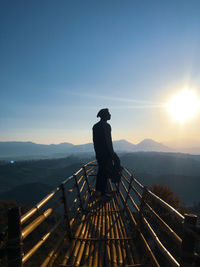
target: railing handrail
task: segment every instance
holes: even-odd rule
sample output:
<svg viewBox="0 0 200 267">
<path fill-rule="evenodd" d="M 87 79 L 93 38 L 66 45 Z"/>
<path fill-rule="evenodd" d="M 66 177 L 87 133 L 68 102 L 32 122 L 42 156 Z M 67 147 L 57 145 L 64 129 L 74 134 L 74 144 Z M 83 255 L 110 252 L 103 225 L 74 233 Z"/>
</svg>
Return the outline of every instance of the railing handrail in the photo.
<svg viewBox="0 0 200 267">
<path fill-rule="evenodd" d="M 28 219 L 29 219 L 38 211 L 54 196 L 55 196 L 55 195 L 60 189 L 60 187 L 57 187 L 57 188 L 47 195 L 30 210 L 21 217 L 21 224 L 25 223 Z"/>
<path fill-rule="evenodd" d="M 148 189 L 147 191 L 149 195 L 158 201 L 159 201 L 162 206 L 163 206 L 178 217 L 176 218 L 179 219 L 182 223 L 185 217 L 179 212 L 165 201 L 159 197 L 151 191 Z"/>
<path fill-rule="evenodd" d="M 71 176 L 67 178 L 56 188 L 47 195 L 27 212 L 23 216 L 19 217 L 19 225 L 21 226 L 32 218 L 33 220 L 21 230 L 21 235 L 19 238 L 20 243 L 23 240 L 54 212 L 54 207 L 56 209 L 60 203 L 64 203 L 64 215 L 60 219 L 26 254 L 22 259 L 23 263 L 27 261 L 58 227 L 63 220 L 67 220 L 66 229 L 68 238 L 70 238 L 70 228 L 79 222 L 75 219 L 80 217 L 81 211 L 84 211 L 84 207 L 86 207 L 87 201 L 92 193 L 88 180 L 88 176 L 92 176 L 96 166 L 96 159 L 85 164 Z M 140 228 L 141 222 L 145 225 L 156 244 L 169 262 L 170 262 L 172 266 L 181 266 L 177 260 L 162 243 L 159 237 L 154 230 L 147 215 L 152 213 L 169 235 L 178 246 L 182 244 L 182 239 L 177 234 L 160 216 L 151 206 L 151 202 L 147 202 L 152 198 L 163 207 L 167 209 L 170 213 L 175 215 L 179 222 L 183 223 L 185 217 L 174 208 L 139 182 L 127 168 L 123 167 L 120 186 L 122 186 L 123 190 L 119 191 L 119 185 L 115 185 L 128 216 L 137 230 L 140 229 L 139 235 L 145 246 L 146 251 L 148 252 L 149 256 L 156 266 L 159 266 L 155 257 L 149 246 L 147 241 Z M 45 210 L 41 209 L 43 207 L 54 197 L 59 197 L 58 192 L 61 192 L 62 197 L 58 199 L 54 206 L 45 208 Z M 72 206 L 68 207 L 67 198 L 74 190 L 78 190 L 73 195 L 74 199 L 72 199 Z M 140 205 L 139 206 L 131 195 L 131 191 L 135 193 L 139 201 Z M 67 195 L 65 188 L 73 180 L 72 187 L 68 188 Z M 130 205 L 127 203 L 130 203 L 135 210 L 139 217 L 135 216 Z M 149 213 L 144 214 L 142 210 L 147 207 Z M 41 212 L 36 217 L 32 217 L 39 211 Z M 69 219 L 73 211 L 74 213 L 73 218 Z M 111 190 L 113 188 L 109 180 Z"/>
<path fill-rule="evenodd" d="M 131 205 L 132 203 L 132 208 L 136 209 L 136 212 L 140 215 L 139 226 L 140 227 L 141 221 L 146 228 L 159 249 L 171 265 L 172 266 L 180 266 L 179 257 L 176 259 L 165 246 L 161 241 L 160 238 L 153 229 L 151 224 L 147 218 L 151 218 L 151 215 L 154 215 L 162 227 L 161 228 L 163 231 L 163 228 L 168 235 L 175 243 L 174 251 L 181 251 L 181 262 L 188 262 L 188 259 L 195 258 L 194 250 L 192 251 L 194 248 L 194 237 L 197 241 L 197 237 L 193 231 L 198 229 L 195 225 L 195 218 L 198 216 L 192 215 L 188 215 L 185 217 L 174 208 L 147 188 L 147 187 L 142 185 L 133 177 L 132 173 L 125 168 L 122 169 L 129 175 L 129 179 L 124 175 L 120 176 L 127 182 L 128 189 L 123 181 L 121 181 L 121 184 L 125 193 L 127 195 L 126 199 L 123 195 L 118 189 L 118 191 L 127 210 L 130 208 L 127 205 L 127 200 L 129 199 Z M 181 238 L 174 230 L 172 230 L 168 223 L 165 222 L 154 210 L 151 206 L 149 202 L 150 198 L 149 197 L 153 198 L 153 199 L 172 214 L 176 216 L 176 218 L 180 224 L 179 227 L 181 227 L 184 221 L 184 227 L 186 235 Z M 131 190 L 136 194 L 139 199 L 140 203 L 140 207 L 135 203 L 130 194 Z M 142 192 L 142 196 L 133 185 L 133 182 L 139 186 L 143 193 Z M 148 208 L 149 213 L 145 213 L 143 210 L 145 206 Z M 182 245 L 188 242 L 191 245 Z M 156 230 L 157 225 L 153 224 Z M 191 223 L 189 225 L 188 222 L 190 219 Z M 190 237 L 188 237 L 188 232 L 190 233 Z M 187 223 L 185 222 L 187 217 Z M 193 247 L 191 248 L 188 250 L 189 247 Z M 130 213 L 130 211 L 127 212 Z"/>
<path fill-rule="evenodd" d="M 171 211 L 172 213 L 176 215 L 178 219 L 182 222 L 184 220 L 184 216 L 174 208 L 165 201 L 159 197 L 151 191 L 148 189 L 147 191 L 151 197 L 153 197 L 156 201 L 160 202 L 162 206 L 163 206 L 167 209 Z M 135 178 L 134 177 L 134 182 L 142 189 L 144 189 L 144 186 Z M 129 176 L 130 177 L 132 176 L 131 172 L 126 168 L 124 166 L 123 168 Z"/>
</svg>

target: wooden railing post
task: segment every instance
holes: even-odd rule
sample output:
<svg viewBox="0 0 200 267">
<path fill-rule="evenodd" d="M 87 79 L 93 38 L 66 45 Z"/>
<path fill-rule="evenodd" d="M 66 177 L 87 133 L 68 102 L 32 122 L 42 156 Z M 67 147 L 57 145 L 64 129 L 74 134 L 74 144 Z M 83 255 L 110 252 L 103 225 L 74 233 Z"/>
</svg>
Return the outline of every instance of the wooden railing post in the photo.
<svg viewBox="0 0 200 267">
<path fill-rule="evenodd" d="M 73 176 L 75 180 L 77 191 L 77 192 L 79 199 L 80 205 L 80 207 L 83 211 L 83 205 L 81 197 L 79 188 L 77 179 L 76 175 L 73 175 Z"/>
<path fill-rule="evenodd" d="M 131 175 L 131 178 L 129 182 L 129 186 L 128 189 L 127 194 L 124 205 L 124 209 L 125 209 L 129 196 L 129 194 L 130 192 L 133 179 L 133 175 Z"/>
<path fill-rule="evenodd" d="M 185 219 L 184 220 L 183 224 L 183 228 L 182 247 L 181 245 L 182 252 L 181 267 L 187 267 L 192 266 L 192 265 L 194 261 L 194 256 L 196 239 L 194 231 L 197 223 L 197 216 L 193 214 L 184 214 Z"/>
<path fill-rule="evenodd" d="M 144 211 L 145 203 L 144 203 L 147 197 L 147 186 L 144 186 L 141 200 L 140 204 L 139 215 L 139 226 L 143 225 L 142 224 L 142 218 L 144 214 Z"/>
<path fill-rule="evenodd" d="M 69 239 L 71 240 L 72 238 L 71 228 L 70 225 L 68 208 L 67 201 L 66 197 L 65 192 L 64 184 L 61 184 L 62 196 L 63 203 L 64 207 L 64 214 L 66 222 L 67 234 Z"/>
<path fill-rule="evenodd" d="M 15 207 L 8 210 L 8 238 L 7 249 L 8 263 L 8 267 L 22 267 L 23 265 L 22 261 L 23 255 L 22 243 L 21 230 L 21 222 L 20 224 L 21 212 L 20 207 Z"/>
<path fill-rule="evenodd" d="M 88 179 L 88 177 L 85 166 L 83 166 L 83 169 L 86 181 L 88 188 L 89 193 L 91 196 L 91 190 L 90 185 Z"/>
</svg>

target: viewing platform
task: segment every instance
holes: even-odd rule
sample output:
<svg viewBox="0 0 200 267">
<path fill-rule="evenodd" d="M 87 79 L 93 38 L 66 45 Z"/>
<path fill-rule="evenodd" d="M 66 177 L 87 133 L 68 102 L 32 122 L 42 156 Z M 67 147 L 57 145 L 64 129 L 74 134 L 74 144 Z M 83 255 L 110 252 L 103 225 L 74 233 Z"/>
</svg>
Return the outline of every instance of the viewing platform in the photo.
<svg viewBox="0 0 200 267">
<path fill-rule="evenodd" d="M 199 228 L 197 224 L 197 216 L 192 214 L 183 215 L 140 183 L 124 166 L 119 184 L 112 183 L 109 178 L 108 187 L 109 197 L 97 197 L 95 193 L 97 167 L 96 160 L 86 164 L 72 176 L 68 178 L 58 187 L 22 216 L 19 207 L 12 208 L 8 215 L 8 226 L 1 234 L 6 245 L 1 250 L 2 266 L 15 267 L 31 266 L 35 267 L 88 266 L 103 267 L 132 266 L 180 266 L 184 267 L 191 266 L 200 266 L 199 249 Z"/>
</svg>

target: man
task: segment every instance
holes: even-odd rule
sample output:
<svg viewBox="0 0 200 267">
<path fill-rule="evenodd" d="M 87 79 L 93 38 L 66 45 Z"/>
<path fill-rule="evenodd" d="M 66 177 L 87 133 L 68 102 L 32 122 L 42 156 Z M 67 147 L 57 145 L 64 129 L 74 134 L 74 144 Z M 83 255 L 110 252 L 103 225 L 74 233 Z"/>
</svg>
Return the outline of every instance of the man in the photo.
<svg viewBox="0 0 200 267">
<path fill-rule="evenodd" d="M 98 112 L 97 117 L 100 117 L 100 121 L 93 126 L 93 138 L 94 148 L 96 153 L 96 157 L 98 164 L 98 170 L 96 184 L 96 192 L 97 196 L 99 196 L 103 195 L 108 196 L 106 193 L 107 180 L 112 174 L 113 167 L 113 163 L 112 161 L 114 157 L 114 153 L 113 148 L 111 134 L 111 126 L 106 122 L 111 119 L 111 114 L 110 114 L 108 109 L 106 108 L 102 109 Z"/>
</svg>

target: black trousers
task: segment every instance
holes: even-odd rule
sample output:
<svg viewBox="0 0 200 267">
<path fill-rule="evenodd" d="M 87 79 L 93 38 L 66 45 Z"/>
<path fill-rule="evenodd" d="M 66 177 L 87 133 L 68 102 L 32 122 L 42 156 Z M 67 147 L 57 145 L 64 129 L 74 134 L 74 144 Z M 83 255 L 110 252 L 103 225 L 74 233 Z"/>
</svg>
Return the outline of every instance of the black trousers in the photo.
<svg viewBox="0 0 200 267">
<path fill-rule="evenodd" d="M 107 186 L 108 177 L 109 179 L 111 176 L 113 166 L 112 159 L 113 158 L 100 158 L 102 159 L 97 159 L 98 164 L 98 168 L 96 184 L 96 190 L 101 192 L 103 194 L 105 193 Z"/>
</svg>

